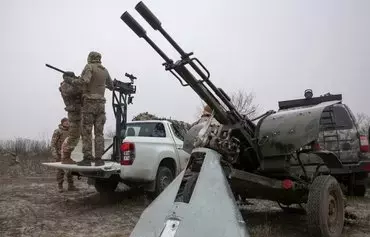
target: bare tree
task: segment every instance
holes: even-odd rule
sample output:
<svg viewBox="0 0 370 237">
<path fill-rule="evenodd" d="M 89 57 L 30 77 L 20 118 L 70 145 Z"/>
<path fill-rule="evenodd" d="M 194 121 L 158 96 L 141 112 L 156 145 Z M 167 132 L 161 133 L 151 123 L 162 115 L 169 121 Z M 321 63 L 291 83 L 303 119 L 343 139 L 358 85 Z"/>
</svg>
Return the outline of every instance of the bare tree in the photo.
<svg viewBox="0 0 370 237">
<path fill-rule="evenodd" d="M 244 90 L 238 90 L 237 92 L 232 94 L 231 99 L 232 102 L 236 108 L 238 112 L 242 114 L 242 115 L 246 115 L 250 118 L 252 118 L 256 117 L 258 113 L 259 107 L 257 104 L 254 104 L 255 95 L 251 92 L 248 92 Z"/>
<path fill-rule="evenodd" d="M 364 135 L 367 135 L 368 137 L 370 122 L 370 118 L 367 114 L 363 113 L 357 113 L 357 123 L 359 128 L 359 132 Z"/>
<path fill-rule="evenodd" d="M 232 103 L 240 114 L 245 115 L 249 118 L 253 118 L 256 117 L 259 112 L 259 105 L 258 105 L 254 103 L 255 97 L 255 96 L 252 92 L 248 92 L 244 90 L 239 90 L 231 94 L 230 98 Z M 196 115 L 198 119 L 199 117 L 202 112 L 205 105 L 206 104 L 202 101 L 200 106 L 197 108 L 197 112 Z"/>
</svg>

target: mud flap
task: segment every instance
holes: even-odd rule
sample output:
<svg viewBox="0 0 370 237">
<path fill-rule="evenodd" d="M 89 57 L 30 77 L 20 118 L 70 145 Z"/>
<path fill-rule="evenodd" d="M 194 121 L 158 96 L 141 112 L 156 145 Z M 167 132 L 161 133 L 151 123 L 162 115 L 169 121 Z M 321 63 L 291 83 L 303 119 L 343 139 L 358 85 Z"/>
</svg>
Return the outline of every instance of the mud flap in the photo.
<svg viewBox="0 0 370 237">
<path fill-rule="evenodd" d="M 250 237 L 245 223 L 237 205 L 233 194 L 220 164 L 220 154 L 212 150 L 204 148 L 196 148 L 191 153 L 204 153 L 205 157 L 193 191 L 190 199 L 188 203 L 175 200 L 186 171 L 184 169 L 161 194 L 145 209 L 130 236 L 131 237 L 200 237 L 208 236 L 221 237 L 227 237 L 231 236 L 236 237 Z"/>
</svg>

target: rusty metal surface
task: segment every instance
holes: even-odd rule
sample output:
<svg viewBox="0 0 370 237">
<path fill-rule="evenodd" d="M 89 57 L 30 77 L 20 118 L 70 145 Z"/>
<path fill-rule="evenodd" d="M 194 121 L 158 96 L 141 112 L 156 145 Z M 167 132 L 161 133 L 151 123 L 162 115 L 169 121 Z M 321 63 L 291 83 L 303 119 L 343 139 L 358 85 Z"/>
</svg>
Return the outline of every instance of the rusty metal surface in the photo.
<svg viewBox="0 0 370 237">
<path fill-rule="evenodd" d="M 184 175 L 184 171 L 145 209 L 130 236 L 131 237 L 158 237 L 162 236 L 187 237 L 202 237 L 206 236 L 221 237 L 250 237 L 246 225 L 242 217 L 228 183 L 220 165 L 220 154 L 212 150 L 205 148 L 196 148 L 192 152 L 205 152 L 206 154 L 199 176 L 189 203 L 178 202 L 174 202 L 177 193 Z"/>
<path fill-rule="evenodd" d="M 264 157 L 279 156 L 289 154 L 318 138 L 320 130 L 320 120 L 323 110 L 328 106 L 339 103 L 341 101 L 331 101 L 329 102 L 325 102 L 318 105 L 296 109 L 282 110 L 267 117 L 263 122 L 260 128 L 258 139 L 259 139 L 261 151 Z"/>
</svg>

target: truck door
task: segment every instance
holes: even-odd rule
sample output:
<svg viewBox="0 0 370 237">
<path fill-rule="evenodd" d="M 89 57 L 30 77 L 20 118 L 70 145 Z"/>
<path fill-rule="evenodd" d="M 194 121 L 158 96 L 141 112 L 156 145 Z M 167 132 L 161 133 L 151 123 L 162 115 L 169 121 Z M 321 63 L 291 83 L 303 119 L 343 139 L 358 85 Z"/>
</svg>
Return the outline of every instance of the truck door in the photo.
<svg viewBox="0 0 370 237">
<path fill-rule="evenodd" d="M 343 163 L 348 163 L 357 162 L 359 158 L 357 154 L 360 148 L 358 133 L 355 125 L 350 113 L 347 109 L 343 104 L 336 104 L 325 109 L 321 118 L 321 127 L 320 142 L 323 146 L 324 149 L 331 151 L 337 154 L 337 155 Z"/>
<path fill-rule="evenodd" d="M 180 167 L 181 171 L 185 168 L 190 157 L 190 154 L 184 151 L 183 148 L 184 134 L 181 134 L 179 130 L 171 122 L 170 129 L 171 127 L 172 136 L 175 144 L 177 155 L 178 153 Z"/>
</svg>

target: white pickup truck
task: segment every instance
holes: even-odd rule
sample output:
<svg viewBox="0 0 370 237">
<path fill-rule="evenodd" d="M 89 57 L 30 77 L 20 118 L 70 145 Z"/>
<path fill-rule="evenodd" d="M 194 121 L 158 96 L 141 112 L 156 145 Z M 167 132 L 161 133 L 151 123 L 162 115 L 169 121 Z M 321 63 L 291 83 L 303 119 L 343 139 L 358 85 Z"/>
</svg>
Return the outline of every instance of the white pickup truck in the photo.
<svg viewBox="0 0 370 237">
<path fill-rule="evenodd" d="M 43 164 L 51 167 L 64 169 L 79 173 L 79 175 L 89 178 L 89 183 L 94 185 L 97 191 L 101 193 L 105 193 L 114 192 L 119 182 L 122 182 L 131 187 L 140 187 L 156 196 L 163 191 L 166 186 L 186 167 L 190 155 L 183 150 L 183 136 L 175 126 L 170 121 L 162 120 L 148 120 L 144 121 L 135 121 L 127 123 L 126 136 L 121 146 L 122 155 L 120 162 L 111 161 L 112 147 L 104 154 L 103 158 L 105 161 L 105 166 L 88 166 L 66 165 L 59 162 L 45 163 Z M 71 156 L 75 161 L 82 160 L 81 140 Z M 107 139 L 105 147 L 111 144 L 113 140 Z"/>
</svg>

